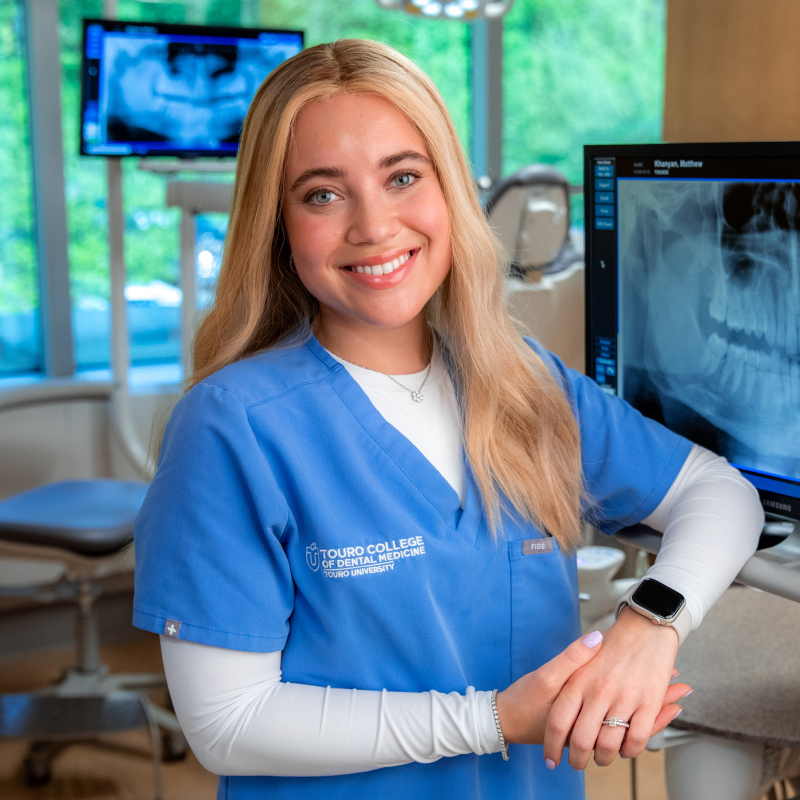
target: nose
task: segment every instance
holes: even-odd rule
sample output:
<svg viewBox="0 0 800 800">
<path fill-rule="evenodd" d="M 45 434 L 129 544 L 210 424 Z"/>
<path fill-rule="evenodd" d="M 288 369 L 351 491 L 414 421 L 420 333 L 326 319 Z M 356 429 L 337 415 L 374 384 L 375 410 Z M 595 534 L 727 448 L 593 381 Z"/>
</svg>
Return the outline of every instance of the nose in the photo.
<svg viewBox="0 0 800 800">
<path fill-rule="evenodd" d="M 353 205 L 346 236 L 347 244 L 356 245 L 362 244 L 379 245 L 389 241 L 400 232 L 402 225 L 392 204 L 385 199 L 380 192 L 366 194 L 357 200 Z"/>
</svg>

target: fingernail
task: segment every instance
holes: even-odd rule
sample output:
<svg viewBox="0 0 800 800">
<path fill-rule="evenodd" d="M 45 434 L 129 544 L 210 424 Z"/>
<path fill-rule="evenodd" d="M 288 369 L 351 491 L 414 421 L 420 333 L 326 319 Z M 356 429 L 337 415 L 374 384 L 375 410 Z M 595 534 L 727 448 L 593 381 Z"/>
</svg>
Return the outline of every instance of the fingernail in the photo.
<svg viewBox="0 0 800 800">
<path fill-rule="evenodd" d="M 622 759 L 626 759 L 629 758 L 625 756 L 620 753 L 620 758 Z"/>
<path fill-rule="evenodd" d="M 594 631 L 589 634 L 583 638 L 583 642 L 587 647 L 592 648 L 596 647 L 603 639 L 603 634 L 599 631 Z"/>
<path fill-rule="evenodd" d="M 552 770 L 555 769 L 556 765 L 554 761 L 548 758 L 546 760 L 545 758 L 545 763 L 548 769 Z"/>
<path fill-rule="evenodd" d="M 693 689 L 691 689 L 683 695 L 680 699 L 686 698 L 687 697 L 693 693 Z"/>
<path fill-rule="evenodd" d="M 678 677 L 680 674 L 680 672 L 676 670 L 673 670 L 672 678 L 673 677 Z"/>
<path fill-rule="evenodd" d="M 678 718 L 683 711 L 684 710 L 681 706 L 677 712 L 672 719 L 672 721 L 673 721 Z"/>
</svg>

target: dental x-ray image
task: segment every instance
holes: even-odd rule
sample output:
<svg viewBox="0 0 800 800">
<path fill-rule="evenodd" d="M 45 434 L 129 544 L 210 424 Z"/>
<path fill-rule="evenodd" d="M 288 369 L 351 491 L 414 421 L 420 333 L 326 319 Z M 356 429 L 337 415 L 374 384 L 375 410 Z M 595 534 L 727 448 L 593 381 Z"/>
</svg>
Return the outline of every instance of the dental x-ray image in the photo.
<svg viewBox="0 0 800 800">
<path fill-rule="evenodd" d="M 205 41 L 199 36 L 168 41 L 163 37 L 126 35 L 105 35 L 103 43 L 103 65 L 100 113 L 105 122 L 106 142 L 169 142 L 184 148 L 212 149 L 224 142 L 236 143 L 250 102 L 259 85 L 272 69 L 296 52 L 298 48 L 279 44 L 267 45 L 257 40 Z"/>
<path fill-rule="evenodd" d="M 800 183 L 661 180 L 619 180 L 618 184 L 620 329 L 622 395 L 641 410 L 740 466 L 793 478 L 800 478 L 800 359 L 798 355 L 798 327 L 800 323 Z"/>
</svg>

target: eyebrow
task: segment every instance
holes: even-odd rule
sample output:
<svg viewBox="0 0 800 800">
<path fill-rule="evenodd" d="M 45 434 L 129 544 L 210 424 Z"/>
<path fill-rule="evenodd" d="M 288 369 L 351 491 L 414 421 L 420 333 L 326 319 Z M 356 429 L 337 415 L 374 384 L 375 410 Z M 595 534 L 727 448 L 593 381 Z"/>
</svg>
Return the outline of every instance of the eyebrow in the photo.
<svg viewBox="0 0 800 800">
<path fill-rule="evenodd" d="M 340 178 L 345 177 L 346 171 L 340 168 L 332 167 L 319 167 L 306 170 L 299 176 L 291 186 L 290 191 L 293 191 L 305 183 L 313 178 Z M 379 169 L 386 169 L 406 160 L 421 162 L 427 164 L 431 163 L 430 159 L 416 151 L 411 150 L 407 150 L 382 158 L 378 165 Z"/>
<path fill-rule="evenodd" d="M 379 168 L 384 169 L 388 168 L 396 164 L 406 160 L 418 161 L 427 164 L 431 163 L 429 158 L 413 150 L 407 150 L 396 154 L 385 157 L 379 163 Z"/>
</svg>

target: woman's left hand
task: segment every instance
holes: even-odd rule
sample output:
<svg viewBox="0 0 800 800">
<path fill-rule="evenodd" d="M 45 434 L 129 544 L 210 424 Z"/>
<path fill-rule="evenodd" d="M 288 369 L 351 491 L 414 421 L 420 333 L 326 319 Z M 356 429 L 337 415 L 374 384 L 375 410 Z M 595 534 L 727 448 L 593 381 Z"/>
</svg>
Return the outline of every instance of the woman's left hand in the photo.
<svg viewBox="0 0 800 800">
<path fill-rule="evenodd" d="M 605 632 L 603 648 L 593 660 L 573 674 L 564 686 L 549 713 L 543 744 L 544 758 L 555 765 L 559 764 L 568 742 L 570 766 L 584 770 L 594 750 L 594 760 L 600 767 L 609 765 L 618 753 L 628 758 L 636 757 L 642 752 L 650 736 L 667 725 L 679 713 L 672 704 L 691 690 L 687 684 L 669 685 L 678 648 L 677 633 L 668 627 L 658 626 L 626 607 L 613 626 Z M 612 716 L 629 722 L 631 728 L 603 726 L 602 721 Z"/>
</svg>

